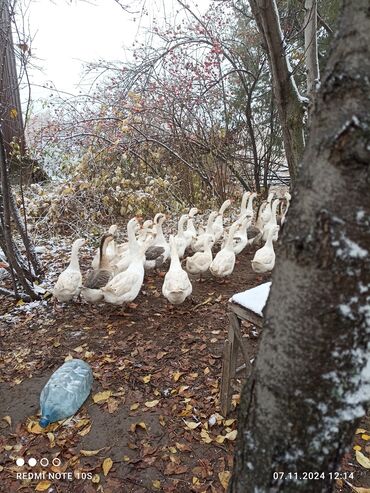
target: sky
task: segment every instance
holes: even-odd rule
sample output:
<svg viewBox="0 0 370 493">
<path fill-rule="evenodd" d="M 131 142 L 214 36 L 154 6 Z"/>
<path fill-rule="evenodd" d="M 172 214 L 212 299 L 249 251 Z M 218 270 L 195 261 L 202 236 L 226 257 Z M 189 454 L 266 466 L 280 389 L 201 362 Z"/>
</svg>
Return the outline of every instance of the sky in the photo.
<svg viewBox="0 0 370 493">
<path fill-rule="evenodd" d="M 32 41 L 31 46 L 33 62 L 39 69 L 30 67 L 29 71 L 32 85 L 32 99 L 47 97 L 51 92 L 40 87 L 51 81 L 58 90 L 74 94 L 78 94 L 83 71 L 83 63 L 100 59 L 128 61 L 130 55 L 128 50 L 136 39 L 141 41 L 145 27 L 149 27 L 154 17 L 163 18 L 163 13 L 170 17 L 179 7 L 176 0 L 122 0 L 122 3 L 129 5 L 130 14 L 126 12 L 113 0 L 31 0 L 26 16 Z M 210 0 L 197 0 L 198 9 L 205 12 Z M 83 92 L 89 86 L 87 81 L 80 88 Z M 147 13 L 141 16 L 140 8 L 144 6 Z M 22 99 L 26 98 L 26 91 L 22 92 Z"/>
</svg>

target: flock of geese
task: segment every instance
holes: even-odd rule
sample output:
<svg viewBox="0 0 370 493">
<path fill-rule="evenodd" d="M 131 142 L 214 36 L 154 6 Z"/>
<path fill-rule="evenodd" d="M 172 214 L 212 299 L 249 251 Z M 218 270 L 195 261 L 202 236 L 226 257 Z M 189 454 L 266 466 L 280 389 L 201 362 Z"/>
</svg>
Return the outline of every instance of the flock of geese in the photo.
<svg viewBox="0 0 370 493">
<path fill-rule="evenodd" d="M 160 213 L 156 214 L 153 221 L 148 219 L 142 224 L 138 217 L 132 218 L 127 225 L 128 242 L 118 244 L 116 240 L 117 225 L 112 225 L 107 233 L 101 239 L 99 248 L 94 256 L 90 270 L 83 281 L 79 263 L 79 249 L 86 242 L 82 238 L 74 241 L 69 265 L 59 276 L 53 290 L 53 297 L 60 302 L 70 301 L 74 296 L 79 295 L 89 303 L 105 302 L 115 305 L 121 305 L 132 302 L 139 295 L 144 279 L 145 271 L 159 268 L 170 258 L 170 266 L 164 278 L 162 292 L 165 298 L 172 304 L 180 304 L 192 293 L 192 285 L 188 274 L 199 275 L 200 280 L 203 273 L 209 270 L 216 278 L 224 278 L 232 274 L 237 256 L 248 246 L 265 241 L 264 245 L 256 251 L 252 263 L 253 270 L 258 273 L 271 271 L 276 263 L 273 242 L 277 240 L 280 226 L 284 223 L 291 197 L 287 191 L 282 200 L 274 199 L 275 193 L 271 192 L 255 213 L 254 204 L 257 193 L 245 192 L 242 198 L 240 210 L 237 218 L 226 233 L 223 221 L 224 212 L 231 204 L 232 200 L 226 200 L 218 211 L 211 211 L 205 228 L 196 229 L 193 218 L 199 211 L 192 207 L 188 213 L 179 218 L 177 234 L 169 236 L 169 242 L 165 238 L 162 227 L 167 215 Z M 221 248 L 214 257 L 212 249 L 217 242 L 221 242 Z M 185 257 L 186 252 L 192 253 Z"/>
</svg>

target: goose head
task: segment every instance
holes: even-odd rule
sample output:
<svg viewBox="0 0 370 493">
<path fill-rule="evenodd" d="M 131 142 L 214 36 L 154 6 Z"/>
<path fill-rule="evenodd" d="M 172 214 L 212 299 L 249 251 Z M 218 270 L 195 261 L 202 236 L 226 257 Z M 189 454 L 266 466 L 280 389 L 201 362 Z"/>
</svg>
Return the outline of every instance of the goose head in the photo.
<svg viewBox="0 0 370 493">
<path fill-rule="evenodd" d="M 232 200 L 231 199 L 227 199 L 229 200 L 224 201 L 219 210 L 219 214 L 223 214 L 226 209 L 232 204 Z"/>
<path fill-rule="evenodd" d="M 84 245 L 86 240 L 82 238 L 78 238 L 80 239 L 76 239 L 73 243 L 72 248 L 79 248 Z"/>
<path fill-rule="evenodd" d="M 111 225 L 108 231 L 108 234 L 115 235 L 117 231 L 118 227 L 117 224 L 112 224 L 114 225 Z"/>
<path fill-rule="evenodd" d="M 188 214 L 189 218 L 192 218 L 199 212 L 197 208 L 191 208 Z"/>
</svg>

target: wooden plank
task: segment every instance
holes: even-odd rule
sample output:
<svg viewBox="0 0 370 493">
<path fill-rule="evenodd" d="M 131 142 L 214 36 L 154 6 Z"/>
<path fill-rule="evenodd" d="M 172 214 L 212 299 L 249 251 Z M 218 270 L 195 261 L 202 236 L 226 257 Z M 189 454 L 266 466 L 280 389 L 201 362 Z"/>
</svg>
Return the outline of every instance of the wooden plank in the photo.
<svg viewBox="0 0 370 493">
<path fill-rule="evenodd" d="M 222 371 L 221 383 L 220 394 L 220 404 L 221 414 L 225 417 L 229 414 L 231 406 L 230 397 L 230 386 L 231 382 L 230 373 L 230 368 L 232 348 L 233 344 L 227 339 L 224 344 L 223 360 Z"/>
<path fill-rule="evenodd" d="M 242 334 L 240 328 L 240 318 L 234 313 L 229 313 L 228 317 L 229 315 L 230 324 L 232 328 L 234 333 L 234 337 L 235 337 L 237 341 L 237 345 L 240 349 L 243 355 L 244 361 L 246 365 L 249 361 L 248 355 L 245 348 L 243 339 Z M 235 365 L 236 365 L 237 355 L 238 351 L 236 349 L 234 356 L 235 361 Z M 235 370 L 232 376 L 233 378 L 235 375 Z"/>
<path fill-rule="evenodd" d="M 240 319 L 248 321 L 259 327 L 263 327 L 263 318 L 252 311 L 235 303 L 231 302 L 229 304 L 229 309 L 239 317 Z"/>
</svg>

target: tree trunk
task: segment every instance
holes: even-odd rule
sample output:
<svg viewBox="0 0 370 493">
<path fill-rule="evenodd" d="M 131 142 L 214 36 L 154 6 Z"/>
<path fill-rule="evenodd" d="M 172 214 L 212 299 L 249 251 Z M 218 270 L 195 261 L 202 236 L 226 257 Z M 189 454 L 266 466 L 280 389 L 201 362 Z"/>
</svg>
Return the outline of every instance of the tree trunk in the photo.
<svg viewBox="0 0 370 493">
<path fill-rule="evenodd" d="M 335 40 L 320 90 L 316 98 L 309 141 L 293 195 L 293 199 L 281 238 L 269 301 L 265 313 L 265 324 L 258 354 L 252 374 L 243 390 L 239 412 L 239 432 L 233 472 L 229 487 L 229 493 L 267 492 L 306 493 L 332 492 L 334 487 L 332 474 L 339 470 L 342 457 L 350 448 L 356 428 L 370 401 L 370 294 L 369 286 L 370 272 L 370 204 L 369 187 L 370 165 L 370 15 L 369 0 L 344 1 L 339 35 Z M 297 478 L 305 472 L 324 473 L 321 479 L 311 481 Z"/>
<path fill-rule="evenodd" d="M 318 49 L 317 40 L 317 0 L 305 0 L 305 14 L 304 23 L 305 27 L 304 31 L 305 41 L 305 57 L 307 85 L 307 95 L 309 99 L 309 114 L 311 112 L 316 90 L 319 80 L 320 75 L 319 74 Z"/>
<path fill-rule="evenodd" d="M 285 152 L 290 173 L 291 181 L 294 185 L 298 165 L 302 159 L 305 145 L 304 138 L 304 121 L 303 123 L 304 111 L 303 100 L 299 94 L 286 53 L 286 48 L 281 29 L 278 11 L 275 0 L 248 0 L 267 49 L 272 76 L 273 87 L 279 114 L 280 123 L 282 128 Z"/>
</svg>

